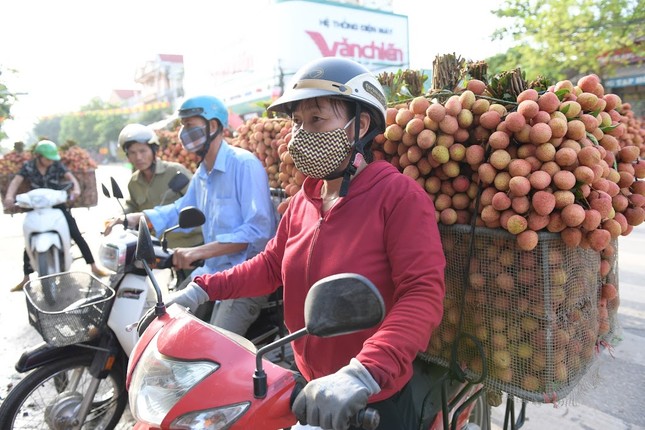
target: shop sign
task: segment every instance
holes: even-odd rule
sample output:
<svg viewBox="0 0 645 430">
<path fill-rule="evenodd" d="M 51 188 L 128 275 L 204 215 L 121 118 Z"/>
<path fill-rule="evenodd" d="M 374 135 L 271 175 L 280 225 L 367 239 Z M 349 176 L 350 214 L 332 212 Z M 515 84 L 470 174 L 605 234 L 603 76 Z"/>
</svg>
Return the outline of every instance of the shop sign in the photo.
<svg viewBox="0 0 645 430">
<path fill-rule="evenodd" d="M 604 86 L 608 88 L 619 88 L 633 86 L 645 85 L 645 74 L 641 75 L 633 76 L 627 76 L 623 77 L 606 79 L 603 83 Z"/>
</svg>

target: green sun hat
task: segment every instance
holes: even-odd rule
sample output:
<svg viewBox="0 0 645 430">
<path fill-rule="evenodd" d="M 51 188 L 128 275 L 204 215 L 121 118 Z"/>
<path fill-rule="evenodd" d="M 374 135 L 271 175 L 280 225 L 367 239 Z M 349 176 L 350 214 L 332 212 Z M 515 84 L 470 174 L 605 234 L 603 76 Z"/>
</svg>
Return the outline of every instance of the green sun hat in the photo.
<svg viewBox="0 0 645 430">
<path fill-rule="evenodd" d="M 38 142 L 35 148 L 34 152 L 50 160 L 57 161 L 61 159 L 56 145 L 54 142 L 47 140 L 43 140 Z"/>
</svg>

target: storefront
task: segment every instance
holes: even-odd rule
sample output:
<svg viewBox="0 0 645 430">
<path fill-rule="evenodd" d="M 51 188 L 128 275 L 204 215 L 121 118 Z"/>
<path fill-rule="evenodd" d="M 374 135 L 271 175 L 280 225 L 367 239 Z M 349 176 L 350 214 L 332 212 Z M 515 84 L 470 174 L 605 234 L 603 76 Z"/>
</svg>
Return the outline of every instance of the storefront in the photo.
<svg viewBox="0 0 645 430">
<path fill-rule="evenodd" d="M 637 116 L 645 117 L 645 67 L 645 57 L 641 48 L 645 45 L 645 41 L 637 41 L 634 47 L 639 49 L 632 50 L 628 49 L 616 51 L 609 55 L 600 58 L 600 62 L 606 64 L 612 64 L 616 65 L 616 69 L 603 79 L 603 84 L 606 92 L 610 92 L 620 96 L 623 103 L 630 103 L 633 110 Z"/>
</svg>

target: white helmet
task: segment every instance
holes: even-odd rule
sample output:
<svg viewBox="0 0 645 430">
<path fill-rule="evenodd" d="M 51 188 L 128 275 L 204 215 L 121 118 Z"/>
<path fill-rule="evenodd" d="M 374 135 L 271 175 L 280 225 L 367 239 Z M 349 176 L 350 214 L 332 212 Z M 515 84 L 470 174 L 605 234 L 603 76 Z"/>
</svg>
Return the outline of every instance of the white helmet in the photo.
<svg viewBox="0 0 645 430">
<path fill-rule="evenodd" d="M 118 142 L 123 151 L 126 152 L 129 146 L 134 143 L 144 143 L 149 145 L 155 154 L 159 145 L 159 141 L 156 133 L 151 129 L 145 125 L 133 123 L 125 126 L 121 131 L 118 138 Z"/>
</svg>

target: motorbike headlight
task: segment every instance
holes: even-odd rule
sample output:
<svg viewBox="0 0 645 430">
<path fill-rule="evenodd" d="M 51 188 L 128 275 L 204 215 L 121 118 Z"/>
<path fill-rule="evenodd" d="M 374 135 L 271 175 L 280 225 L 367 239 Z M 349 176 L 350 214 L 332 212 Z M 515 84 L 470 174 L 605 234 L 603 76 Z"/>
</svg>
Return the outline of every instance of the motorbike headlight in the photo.
<svg viewBox="0 0 645 430">
<path fill-rule="evenodd" d="M 119 272 L 124 270 L 126 259 L 127 248 L 125 244 L 101 243 L 99 249 L 99 260 L 103 266 L 110 270 L 118 273 Z"/>
<path fill-rule="evenodd" d="M 165 356 L 158 351 L 157 344 L 158 333 L 144 351 L 132 375 L 129 400 L 132 414 L 138 420 L 158 427 L 173 406 L 182 398 L 187 391 L 200 382 L 219 368 L 219 364 L 208 361 L 183 361 Z"/>
</svg>

